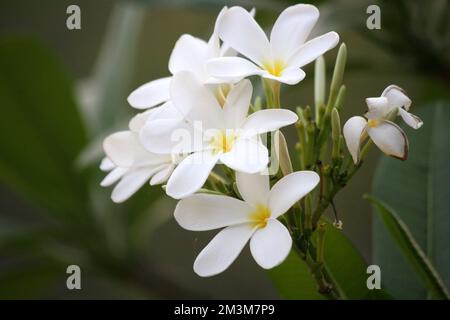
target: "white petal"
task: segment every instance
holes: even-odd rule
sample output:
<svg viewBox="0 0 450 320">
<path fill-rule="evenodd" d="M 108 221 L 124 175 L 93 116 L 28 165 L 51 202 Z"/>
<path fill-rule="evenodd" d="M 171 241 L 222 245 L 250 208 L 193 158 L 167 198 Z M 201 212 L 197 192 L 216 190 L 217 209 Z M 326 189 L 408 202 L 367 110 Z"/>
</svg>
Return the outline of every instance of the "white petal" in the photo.
<svg viewBox="0 0 450 320">
<path fill-rule="evenodd" d="M 211 76 L 229 81 L 236 81 L 252 75 L 260 75 L 265 72 L 260 68 L 251 62 L 245 59 L 238 57 L 222 57 L 209 60 L 206 65 L 208 72 Z"/>
<path fill-rule="evenodd" d="M 111 185 L 117 182 L 117 181 L 130 169 L 121 167 L 117 167 L 111 171 L 101 182 L 100 184 L 102 187 L 106 187 Z"/>
<path fill-rule="evenodd" d="M 113 191 L 111 196 L 112 200 L 116 203 L 120 203 L 125 201 L 131 197 L 141 187 L 145 184 L 154 172 L 154 168 L 149 168 L 145 167 L 130 171 L 122 177 L 121 181 L 116 185 Z"/>
<path fill-rule="evenodd" d="M 212 276 L 220 273 L 227 269 L 234 261 L 240 253 L 254 232 L 255 229 L 249 224 L 243 224 L 239 225 L 231 226 L 220 231 L 200 253 L 194 263 L 194 270 L 199 276 L 206 277 Z"/>
<path fill-rule="evenodd" d="M 289 66 L 301 67 L 315 60 L 326 52 L 333 48 L 338 44 L 339 40 L 339 35 L 335 32 L 328 32 L 328 33 L 310 40 L 294 51 L 288 61 Z"/>
<path fill-rule="evenodd" d="M 169 88 L 172 77 L 166 77 L 160 79 L 149 82 L 139 87 L 130 94 L 127 99 L 129 104 L 133 107 L 139 109 L 143 109 L 150 108 L 169 100 Z"/>
<path fill-rule="evenodd" d="M 384 120 L 379 123 L 376 127 L 372 127 L 368 126 L 367 129 L 368 134 L 373 141 L 378 147 L 379 149 L 387 155 L 403 160 L 406 160 L 408 155 L 408 141 L 406 136 L 402 129 L 397 125 L 393 122 Z"/>
<path fill-rule="evenodd" d="M 218 161 L 219 155 L 214 155 L 208 151 L 203 152 L 197 152 L 190 155 L 183 160 L 177 167 L 172 174 L 167 184 L 166 190 L 167 194 L 173 198 L 178 199 L 186 197 L 193 194 L 201 188 L 207 179 L 213 168 Z"/>
<path fill-rule="evenodd" d="M 367 121 L 362 117 L 358 116 L 354 116 L 348 120 L 345 124 L 343 128 L 343 133 L 347 147 L 352 157 L 355 164 L 359 162 L 360 145 L 363 133 L 367 125 Z"/>
<path fill-rule="evenodd" d="M 110 135 L 104 140 L 103 145 L 104 150 L 109 159 L 118 166 L 123 167 L 127 167 L 150 164 L 155 162 L 151 154 L 146 151 L 139 142 L 137 133 L 129 131 L 121 131 Z"/>
<path fill-rule="evenodd" d="M 408 124 L 411 128 L 415 129 L 419 129 L 423 124 L 423 121 L 418 117 L 408 112 L 402 108 L 399 108 L 399 113 L 407 125 Z"/>
<path fill-rule="evenodd" d="M 298 120 L 298 116 L 293 112 L 289 110 L 285 109 L 267 109 L 259 111 L 253 113 L 248 117 L 243 126 L 243 129 L 252 132 L 260 134 L 276 130 L 280 128 L 294 123 Z"/>
<path fill-rule="evenodd" d="M 270 189 L 269 180 L 269 176 L 265 174 L 259 172 L 254 174 L 249 174 L 241 172 L 236 172 L 236 181 L 239 192 L 245 201 L 246 202 L 252 205 L 262 204 L 267 205 L 268 197 Z"/>
<path fill-rule="evenodd" d="M 205 63 L 207 58 L 208 48 L 208 44 L 203 40 L 184 33 L 177 41 L 170 57 L 169 64 L 169 69 L 172 74 L 175 74 L 182 71 L 190 71 L 202 80 L 205 76 Z"/>
<path fill-rule="evenodd" d="M 250 80 L 244 79 L 232 88 L 227 97 L 223 108 L 224 112 L 225 120 L 225 125 L 227 129 L 236 128 L 240 128 L 245 120 L 247 116 L 251 100 L 253 90 Z"/>
<path fill-rule="evenodd" d="M 160 119 L 182 119 L 186 116 L 187 112 L 187 110 L 178 110 L 170 100 L 159 107 L 154 109 L 153 108 L 154 112 L 149 115 L 148 121 Z"/>
<path fill-rule="evenodd" d="M 298 171 L 285 176 L 276 183 L 272 188 L 269 195 L 269 207 L 272 213 L 271 217 L 275 218 L 283 214 L 290 209 L 293 205 L 316 187 L 320 180 L 318 174 L 313 171 Z"/>
<path fill-rule="evenodd" d="M 221 129 L 223 122 L 223 111 L 214 95 L 207 87 L 200 83 L 196 77 L 192 73 L 186 72 L 178 72 L 173 78 L 170 89 L 171 95 L 171 100 L 175 108 L 179 110 L 183 114 L 187 114 L 187 118 L 191 121 L 201 121 L 204 129 L 213 128 Z"/>
<path fill-rule="evenodd" d="M 102 159 L 100 166 L 100 170 L 105 171 L 109 171 L 113 169 L 114 169 L 115 165 L 109 158 L 106 157 Z"/>
<path fill-rule="evenodd" d="M 306 75 L 305 72 L 297 67 L 291 67 L 284 69 L 281 75 L 279 76 L 275 76 L 266 71 L 262 75 L 262 77 L 269 79 L 270 79 L 283 83 L 291 85 L 294 85 L 298 83 L 304 79 Z"/>
<path fill-rule="evenodd" d="M 306 4 L 300 4 L 291 6 L 284 10 L 280 15 L 273 26 L 270 38 L 270 43 L 273 49 L 275 57 L 282 59 L 287 59 L 299 46 L 303 44 L 317 21 L 319 17 L 319 11 L 315 6 Z"/>
<path fill-rule="evenodd" d="M 145 124 L 150 115 L 154 113 L 162 107 L 159 107 L 147 110 L 144 112 L 136 114 L 130 121 L 129 124 L 129 129 L 134 132 L 139 132 L 140 130 Z"/>
<path fill-rule="evenodd" d="M 150 181 L 150 185 L 156 185 L 161 184 L 167 181 L 172 173 L 175 167 L 174 165 L 169 164 L 167 165 L 166 165 L 152 177 Z"/>
<path fill-rule="evenodd" d="M 145 149 L 151 152 L 159 154 L 169 154 L 174 155 L 180 153 L 188 153 L 203 148 L 203 145 L 200 143 L 196 146 L 196 140 L 194 136 L 194 128 L 189 124 L 182 120 L 176 119 L 160 119 L 147 122 L 145 126 L 139 131 L 139 138 L 141 143 Z"/>
<path fill-rule="evenodd" d="M 259 172 L 266 168 L 269 161 L 267 148 L 260 142 L 254 139 L 245 138 L 243 139 L 238 139 L 234 144 L 230 152 L 224 153 L 220 155 L 220 161 L 227 166 L 232 169 L 237 171 L 249 173 L 254 173 Z"/>
<path fill-rule="evenodd" d="M 393 109 L 391 106 L 389 106 L 387 98 L 383 97 L 372 97 L 370 98 L 366 98 L 366 102 L 369 111 L 365 114 L 368 119 L 382 119 L 388 116 L 389 114 Z"/>
<path fill-rule="evenodd" d="M 256 262 L 264 269 L 270 269 L 279 265 L 287 258 L 292 246 L 292 239 L 287 229 L 282 223 L 275 219 L 270 219 L 267 223 L 266 227 L 257 230 L 250 240 L 250 246 L 251 252 Z"/>
<path fill-rule="evenodd" d="M 249 215 L 252 209 L 245 202 L 228 196 L 205 194 L 195 194 L 179 201 L 176 207 L 174 215 L 176 220 L 180 226 L 187 230 L 196 231 L 203 231 L 216 229 L 238 224 L 249 222 Z"/>
<path fill-rule="evenodd" d="M 264 32 L 251 15 L 250 13 L 241 7 L 232 7 L 225 13 L 220 22 L 219 29 L 219 35 L 223 41 L 243 55 L 252 60 L 260 65 L 269 57 L 271 50 L 268 40 Z"/>
<path fill-rule="evenodd" d="M 411 101 L 404 90 L 399 87 L 395 85 L 390 85 L 383 91 L 382 96 L 387 98 L 389 102 L 389 105 L 392 106 L 399 108 L 403 107 L 408 111 L 411 105 Z"/>
</svg>

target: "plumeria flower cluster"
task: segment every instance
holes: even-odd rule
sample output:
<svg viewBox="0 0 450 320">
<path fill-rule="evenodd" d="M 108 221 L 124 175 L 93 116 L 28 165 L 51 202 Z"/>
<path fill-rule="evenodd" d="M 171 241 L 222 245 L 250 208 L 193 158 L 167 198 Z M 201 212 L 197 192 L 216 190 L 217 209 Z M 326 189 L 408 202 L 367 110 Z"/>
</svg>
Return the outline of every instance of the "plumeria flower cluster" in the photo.
<svg viewBox="0 0 450 320">
<path fill-rule="evenodd" d="M 285 260 L 293 244 L 305 261 L 310 261 L 310 271 L 317 274 L 319 290 L 326 293 L 332 287 L 325 280 L 323 262 L 318 260 L 324 247 L 311 238 L 314 231 L 325 228 L 322 215 L 337 193 L 348 181 L 361 164 L 367 145 L 358 150 L 368 136 L 385 153 L 405 160 L 408 146 L 404 132 L 391 121 L 398 113 L 411 127 L 420 128 L 421 120 L 408 112 L 411 102 L 401 89 L 395 86 L 388 87 L 379 98 L 369 98 L 367 118 L 353 117 L 345 124 L 343 132 L 350 154 L 343 153 L 339 111 L 343 104 L 346 89 L 342 82 L 346 58 L 346 47 L 342 43 L 337 56 L 328 102 L 325 98 L 325 67 L 322 55 L 339 44 L 339 35 L 333 31 L 311 39 L 310 34 L 319 17 L 319 10 L 312 5 L 298 4 L 284 10 L 274 24 L 269 37 L 254 19 L 255 11 L 248 11 L 241 7 L 223 8 L 217 17 L 213 32 L 208 42 L 189 35 L 182 35 L 176 43 L 169 60 L 170 76 L 144 84 L 131 93 L 128 99 L 130 105 L 143 111 L 130 120 L 129 130 L 114 133 L 104 140 L 105 155 L 100 168 L 109 172 L 100 185 L 107 186 L 117 183 L 112 194 L 112 201 L 124 202 L 148 181 L 152 185 L 161 184 L 169 197 L 179 200 L 174 215 L 179 225 L 187 230 L 198 231 L 221 229 L 195 260 L 194 271 L 201 276 L 212 276 L 227 270 L 247 243 L 257 264 L 266 269 L 273 268 Z M 280 96 L 281 85 L 295 85 L 306 77 L 302 67 L 316 60 L 315 112 L 308 106 L 291 110 L 282 107 Z M 297 162 L 291 160 L 290 150 L 280 129 L 294 124 L 298 132 Z M 266 95 L 264 102 L 254 94 L 253 83 L 260 78 Z M 319 232 L 318 242 L 323 242 L 323 232 Z"/>
</svg>

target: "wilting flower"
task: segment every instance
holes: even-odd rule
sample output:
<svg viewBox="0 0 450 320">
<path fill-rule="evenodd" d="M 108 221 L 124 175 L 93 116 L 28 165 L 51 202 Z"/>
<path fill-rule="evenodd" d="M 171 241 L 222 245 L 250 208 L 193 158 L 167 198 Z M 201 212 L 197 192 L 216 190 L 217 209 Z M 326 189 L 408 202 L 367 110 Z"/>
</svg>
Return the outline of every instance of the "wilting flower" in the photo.
<svg viewBox="0 0 450 320">
<path fill-rule="evenodd" d="M 218 24 L 218 32 L 220 37 L 224 42 L 255 63 L 239 57 L 223 57 L 212 59 L 207 66 L 211 75 L 223 79 L 231 79 L 242 78 L 252 75 L 259 75 L 265 78 L 274 80 L 288 84 L 296 84 L 305 77 L 305 73 L 300 68 L 316 59 L 327 51 L 335 47 L 339 40 L 338 34 L 334 32 L 329 32 L 321 36 L 305 42 L 319 17 L 319 10 L 311 5 L 299 4 L 290 7 L 283 11 L 273 26 L 269 40 L 261 28 L 247 11 L 241 7 L 233 7 L 226 11 Z"/>
<path fill-rule="evenodd" d="M 289 210 L 291 206 L 315 188 L 319 181 L 319 177 L 314 171 L 302 171 L 292 173 L 284 177 L 275 184 L 270 191 L 269 176 L 260 174 L 252 174 L 236 173 L 237 187 L 244 201 L 223 195 L 196 194 L 180 201 L 177 206 L 174 213 L 176 221 L 185 229 L 193 231 L 202 231 L 223 228 L 201 252 L 196 259 L 194 265 L 194 270 L 198 275 L 206 277 L 215 275 L 227 269 L 237 257 L 250 239 L 250 250 L 255 260 L 262 268 L 269 269 L 281 264 L 290 252 L 292 241 L 288 229 L 276 219 Z"/>
<path fill-rule="evenodd" d="M 388 155 L 402 160 L 406 160 L 408 153 L 408 142 L 405 132 L 397 125 L 391 121 L 395 116 L 400 115 L 409 126 L 415 129 L 420 128 L 423 124 L 422 120 L 416 116 L 408 112 L 411 102 L 402 89 L 394 85 L 390 85 L 385 89 L 380 97 L 365 99 L 369 110 L 365 115 L 367 119 L 357 116 L 350 118 L 344 126 L 343 131 L 348 149 L 355 163 L 359 163 L 360 144 L 368 135 L 381 151 Z"/>
<path fill-rule="evenodd" d="M 212 34 L 208 42 L 187 34 L 182 35 L 177 41 L 170 56 L 168 68 L 172 75 L 182 71 L 188 71 L 194 74 L 201 83 L 220 84 L 225 80 L 219 80 L 212 77 L 207 73 L 206 64 L 211 58 L 236 55 L 236 52 L 230 48 L 227 44 L 220 44 L 217 32 L 217 27 L 218 23 L 228 8 L 224 7 L 219 14 L 216 20 L 216 25 Z M 165 103 L 170 100 L 170 83 L 172 76 L 166 77 L 151 81 L 139 87 L 129 95 L 128 101 L 131 106 L 138 109 L 148 109 Z M 220 86 L 218 84 L 217 93 L 222 94 Z M 254 9 L 249 14 L 254 15 Z"/>
<path fill-rule="evenodd" d="M 191 73 L 183 72 L 175 75 L 171 84 L 171 100 L 177 110 L 186 110 L 185 117 L 174 119 L 159 119 L 152 121 L 148 121 L 140 133 L 141 142 L 145 148 L 152 152 L 165 154 L 190 153 L 177 167 L 169 179 L 166 190 L 167 194 L 175 198 L 183 198 L 195 192 L 202 187 L 216 163 L 220 162 L 235 170 L 250 173 L 260 172 L 268 165 L 268 150 L 260 141 L 259 135 L 296 122 L 298 118 L 293 111 L 281 109 L 268 109 L 256 112 L 247 117 L 252 94 L 252 86 L 250 80 L 243 80 L 232 88 L 224 103 L 223 108 L 216 98 L 208 88 L 200 83 Z"/>
<path fill-rule="evenodd" d="M 162 184 L 167 180 L 174 169 L 175 165 L 170 155 L 163 155 L 150 153 L 141 146 L 137 134 L 131 131 L 121 131 L 108 136 L 104 141 L 103 146 L 107 157 L 103 159 L 100 168 L 104 171 L 110 171 L 101 183 L 101 186 L 109 186 L 119 181 L 113 191 L 111 197 L 113 201 L 119 203 L 125 201 L 130 197 L 150 179 L 150 185 Z"/>
</svg>

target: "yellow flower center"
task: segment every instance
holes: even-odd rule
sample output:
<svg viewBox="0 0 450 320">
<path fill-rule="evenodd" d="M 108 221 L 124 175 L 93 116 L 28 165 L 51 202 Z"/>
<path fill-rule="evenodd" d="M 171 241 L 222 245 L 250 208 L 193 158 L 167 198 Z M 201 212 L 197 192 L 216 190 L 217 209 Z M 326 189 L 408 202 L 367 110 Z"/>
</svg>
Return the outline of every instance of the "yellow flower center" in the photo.
<svg viewBox="0 0 450 320">
<path fill-rule="evenodd" d="M 251 222 L 253 227 L 262 228 L 266 227 L 267 223 L 267 221 L 270 217 L 271 216 L 271 212 L 269 208 L 268 207 L 264 205 L 259 204 L 255 206 L 255 210 L 250 213 L 249 218 Z"/>
<path fill-rule="evenodd" d="M 379 121 L 374 119 L 370 119 L 369 121 L 368 119 L 368 123 L 369 127 L 374 128 L 378 126 L 379 122 Z"/>
<path fill-rule="evenodd" d="M 227 84 L 223 84 L 216 87 L 215 94 L 216 98 L 222 108 L 223 108 L 227 97 L 231 89 L 231 85 Z"/>
<path fill-rule="evenodd" d="M 218 131 L 216 135 L 213 136 L 209 142 L 209 144 L 212 148 L 215 154 L 220 153 L 226 153 L 230 151 L 238 137 L 238 134 L 234 131 L 232 131 L 228 133 L 226 133 L 222 131 Z"/>
<path fill-rule="evenodd" d="M 277 59 L 277 60 L 272 61 L 263 63 L 263 65 L 264 69 L 274 76 L 278 77 L 281 76 L 281 75 L 283 71 L 286 66 L 286 63 L 282 60 Z"/>
</svg>

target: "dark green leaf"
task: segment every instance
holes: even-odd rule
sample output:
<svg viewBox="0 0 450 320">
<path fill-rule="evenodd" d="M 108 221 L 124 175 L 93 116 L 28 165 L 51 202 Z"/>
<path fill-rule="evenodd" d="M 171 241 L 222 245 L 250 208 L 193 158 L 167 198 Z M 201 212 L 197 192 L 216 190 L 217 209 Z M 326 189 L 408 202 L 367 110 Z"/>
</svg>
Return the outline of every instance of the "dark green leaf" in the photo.
<svg viewBox="0 0 450 320">
<path fill-rule="evenodd" d="M 450 104 L 446 102 L 440 102 L 411 111 L 421 117 L 424 122 L 423 127 L 418 130 L 414 130 L 402 124 L 409 139 L 409 159 L 404 162 L 385 157 L 381 161 L 376 171 L 373 189 L 374 195 L 394 210 L 409 229 L 412 235 L 441 276 L 446 287 L 450 287 L 450 252 L 449 248 L 450 238 L 450 190 L 449 186 L 450 176 L 450 134 L 449 130 L 450 112 Z M 374 231 L 374 253 L 375 263 L 381 267 L 384 282 L 394 297 L 402 299 L 423 299 L 427 297 L 427 293 L 419 277 L 398 248 L 379 218 L 375 216 Z"/>
<path fill-rule="evenodd" d="M 86 214 L 88 205 L 87 187 L 82 175 L 74 169 L 74 161 L 86 141 L 84 130 L 71 91 L 71 85 L 57 60 L 42 44 L 30 39 L 11 39 L 0 39 L 0 97 L 2 112 L 0 119 L 0 181 L 11 189 L 18 192 L 33 202 L 62 217 L 82 216 Z"/>
<path fill-rule="evenodd" d="M 443 299 L 448 299 L 449 297 L 448 293 L 444 285 L 442 280 L 420 247 L 415 240 L 408 228 L 392 209 L 388 208 L 385 204 L 373 197 L 367 195 L 367 198 L 374 206 L 389 233 L 408 260 L 422 279 L 425 285 L 429 290 L 434 298 Z"/>
<path fill-rule="evenodd" d="M 325 244 L 324 261 L 326 269 L 333 281 L 337 290 L 343 299 L 390 299 L 390 297 L 384 290 L 384 284 L 381 289 L 368 290 L 366 283 L 369 275 L 367 273 L 367 264 L 363 258 L 347 237 L 339 230 L 334 227 L 328 223 L 325 235 Z"/>
</svg>

